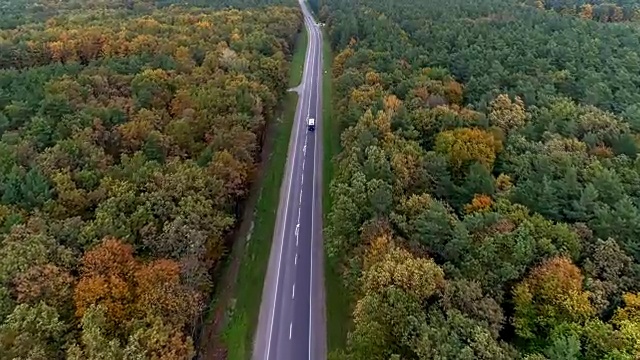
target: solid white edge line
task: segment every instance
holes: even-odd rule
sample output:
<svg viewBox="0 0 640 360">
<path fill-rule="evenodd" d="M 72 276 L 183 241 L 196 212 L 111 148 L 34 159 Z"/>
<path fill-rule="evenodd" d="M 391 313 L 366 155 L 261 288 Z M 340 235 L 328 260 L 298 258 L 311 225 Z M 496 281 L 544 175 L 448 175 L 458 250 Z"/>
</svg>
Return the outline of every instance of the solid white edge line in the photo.
<svg viewBox="0 0 640 360">
<path fill-rule="evenodd" d="M 316 172 L 316 164 L 315 160 L 317 145 L 317 138 L 314 147 L 314 157 L 313 161 L 314 165 L 314 177 L 312 183 L 312 195 L 311 230 L 310 261 L 310 276 L 309 309 L 309 328 L 308 351 L 309 360 L 311 360 L 312 352 L 311 346 L 312 328 L 312 299 L 313 277 L 313 255 L 314 223 L 315 198 Z M 318 80 L 314 75 L 316 68 L 316 58 L 314 57 L 312 61 L 311 80 L 310 85 L 313 92 L 313 80 Z M 307 18 L 310 24 L 311 39 L 316 39 L 317 32 L 315 28 L 311 23 L 311 19 Z M 317 116 L 317 102 L 319 99 L 319 93 L 316 88 L 316 118 Z M 310 110 L 311 98 L 309 104 L 309 112 Z M 307 137 L 305 137 L 305 144 L 307 140 Z M 313 40 L 312 43 L 316 43 Z M 305 9 L 306 11 L 306 4 Z"/>
<path fill-rule="evenodd" d="M 317 148 L 318 138 L 316 137 L 314 144 L 314 155 L 313 164 L 314 170 L 312 197 L 311 223 L 312 232 L 310 250 L 310 279 L 309 302 L 309 331 L 308 350 L 309 360 L 312 360 L 312 301 L 313 297 L 312 293 L 313 289 L 313 248 L 315 231 L 314 233 L 315 225 L 314 223 L 316 206 L 316 184 L 317 176 L 316 168 L 317 162 L 316 160 L 318 155 Z M 320 118 L 317 113 L 323 110 L 318 109 L 320 96 L 319 95 L 322 90 L 320 87 L 323 82 L 319 82 L 316 86 L 316 117 Z M 313 26 L 319 46 L 322 46 L 320 33 L 317 28 Z M 322 63 L 322 50 L 320 50 L 319 59 L 317 70 Z M 316 77 L 316 81 L 320 81 L 319 77 Z M 318 76 L 319 72 L 317 72 Z"/>
</svg>

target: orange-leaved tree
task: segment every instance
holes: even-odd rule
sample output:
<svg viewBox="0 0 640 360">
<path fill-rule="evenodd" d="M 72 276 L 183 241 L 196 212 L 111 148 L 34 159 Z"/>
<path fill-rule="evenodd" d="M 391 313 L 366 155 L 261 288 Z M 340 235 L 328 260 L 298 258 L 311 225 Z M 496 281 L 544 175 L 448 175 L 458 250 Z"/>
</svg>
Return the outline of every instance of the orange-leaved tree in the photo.
<svg viewBox="0 0 640 360">
<path fill-rule="evenodd" d="M 82 261 L 81 278 L 75 290 L 76 315 L 81 318 L 92 305 L 102 306 L 113 330 L 118 329 L 122 333 L 135 320 L 142 320 L 156 318 L 161 319 L 164 324 L 180 329 L 192 323 L 203 307 L 202 294 L 182 283 L 180 266 L 174 260 L 160 259 L 144 265 L 134 258 L 132 247 L 114 238 L 107 238 L 99 245 L 85 254 Z"/>
<path fill-rule="evenodd" d="M 133 253 L 133 248 L 129 245 L 125 244 L 114 238 L 106 238 L 100 245 L 85 253 L 82 260 L 81 275 L 79 282 L 75 290 L 74 300 L 76 308 L 76 315 L 81 319 L 90 306 L 95 304 L 103 306 L 107 317 L 114 329 L 123 327 L 132 317 L 134 294 L 130 282 L 137 266 Z"/>
<path fill-rule="evenodd" d="M 478 162 L 491 171 L 497 153 L 501 151 L 502 147 L 501 141 L 495 138 L 490 132 L 477 128 L 458 128 L 456 129 L 442 132 L 437 135 L 435 143 L 435 148 L 436 152 L 444 154 L 453 168 L 459 170 L 473 162 Z"/>
<path fill-rule="evenodd" d="M 583 289 L 583 277 L 579 268 L 572 263 L 567 257 L 556 257 L 544 262 L 533 270 L 525 280 L 516 286 L 513 292 L 514 296 L 515 313 L 513 322 L 518 335 L 525 338 L 545 337 L 554 327 L 563 323 L 574 323 L 581 324 L 596 313 L 589 299 L 590 294 Z"/>
</svg>

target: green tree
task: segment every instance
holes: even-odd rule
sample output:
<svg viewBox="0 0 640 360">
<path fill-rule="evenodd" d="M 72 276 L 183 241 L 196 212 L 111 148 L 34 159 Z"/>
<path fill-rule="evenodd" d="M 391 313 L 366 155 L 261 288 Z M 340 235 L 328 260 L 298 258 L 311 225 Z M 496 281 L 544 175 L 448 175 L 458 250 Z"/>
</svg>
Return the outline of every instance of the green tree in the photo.
<svg viewBox="0 0 640 360">
<path fill-rule="evenodd" d="M 25 304 L 19 304 L 0 326 L 0 355 L 5 358 L 49 359 L 59 357 L 63 341 L 63 336 L 66 331 L 67 325 L 60 319 L 58 314 L 55 309 L 41 302 L 33 306 Z"/>
</svg>

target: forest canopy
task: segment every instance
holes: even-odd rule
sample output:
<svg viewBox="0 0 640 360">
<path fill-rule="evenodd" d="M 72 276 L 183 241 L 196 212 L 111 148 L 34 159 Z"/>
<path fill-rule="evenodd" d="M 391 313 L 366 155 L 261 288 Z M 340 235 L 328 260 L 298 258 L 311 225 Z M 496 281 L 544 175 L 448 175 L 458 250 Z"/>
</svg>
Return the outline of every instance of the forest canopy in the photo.
<svg viewBox="0 0 640 360">
<path fill-rule="evenodd" d="M 0 325 L 0 359 L 190 359 L 195 355 L 194 338 L 213 284 L 211 273 L 225 252 L 225 239 L 238 220 L 239 207 L 252 181 L 266 126 L 276 119 L 278 105 L 287 88 L 289 60 L 303 20 L 298 7 L 276 5 L 258 9 L 215 9 L 147 3 L 147 9 L 128 9 L 128 2 L 8 3 L 3 6 L 26 6 L 52 15 L 40 18 L 28 11 L 23 22 L 0 31 Z M 3 21 L 20 18 L 18 9 L 1 14 Z M 251 7 L 250 1 L 222 6 Z"/>
<path fill-rule="evenodd" d="M 327 0 L 320 3 L 319 16 L 326 25 L 335 56 L 332 70 L 335 116 L 341 128 L 341 153 L 334 159 L 336 171 L 331 187 L 332 204 L 325 239 L 328 256 L 339 263 L 353 302 L 351 325 L 345 348 L 332 352 L 331 359 L 373 360 L 402 359 L 637 359 L 640 355 L 640 242 L 640 162 L 638 158 L 640 85 L 640 30 L 634 22 L 612 24 L 557 9 L 561 2 L 542 2 L 542 7 L 513 0 L 437 0 L 419 1 Z"/>
</svg>

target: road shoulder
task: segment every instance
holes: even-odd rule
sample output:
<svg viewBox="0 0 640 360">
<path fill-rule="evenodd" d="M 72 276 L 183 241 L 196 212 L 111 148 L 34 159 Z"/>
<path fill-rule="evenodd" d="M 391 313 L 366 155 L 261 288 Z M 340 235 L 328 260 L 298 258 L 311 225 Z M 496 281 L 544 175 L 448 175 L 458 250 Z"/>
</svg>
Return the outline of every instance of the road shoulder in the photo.
<svg viewBox="0 0 640 360">
<path fill-rule="evenodd" d="M 298 100 L 298 93 L 290 91 L 284 97 L 280 114 L 276 121 L 269 125 L 263 149 L 258 177 L 252 187 L 251 193 L 238 235 L 223 271 L 221 286 L 216 290 L 201 338 L 199 359 L 214 359 L 247 360 L 252 352 L 252 341 L 257 323 L 263 284 L 267 268 L 276 213 L 288 150 L 288 145 Z M 301 79 L 307 43 L 307 33 L 303 26 L 296 45 L 290 69 L 290 86 L 296 87 Z"/>
</svg>

